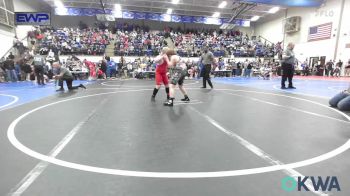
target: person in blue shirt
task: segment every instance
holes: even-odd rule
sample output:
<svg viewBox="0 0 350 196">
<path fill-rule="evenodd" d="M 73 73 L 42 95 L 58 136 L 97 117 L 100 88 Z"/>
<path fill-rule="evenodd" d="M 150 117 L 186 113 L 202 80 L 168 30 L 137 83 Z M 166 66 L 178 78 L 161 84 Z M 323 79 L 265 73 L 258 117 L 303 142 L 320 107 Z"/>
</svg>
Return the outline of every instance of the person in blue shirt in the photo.
<svg viewBox="0 0 350 196">
<path fill-rule="evenodd" d="M 110 57 L 106 57 L 107 63 L 107 78 L 116 77 L 116 64 L 113 60 L 112 61 Z"/>
<path fill-rule="evenodd" d="M 21 79 L 21 72 L 20 63 L 18 60 L 15 64 L 15 71 L 19 82 Z"/>
</svg>

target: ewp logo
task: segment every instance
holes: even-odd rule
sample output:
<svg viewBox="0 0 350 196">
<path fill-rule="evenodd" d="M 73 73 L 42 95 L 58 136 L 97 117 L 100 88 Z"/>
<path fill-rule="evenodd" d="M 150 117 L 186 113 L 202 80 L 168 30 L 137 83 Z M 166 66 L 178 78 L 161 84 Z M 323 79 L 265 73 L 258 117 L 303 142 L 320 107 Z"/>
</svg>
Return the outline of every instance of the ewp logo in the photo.
<svg viewBox="0 0 350 196">
<path fill-rule="evenodd" d="M 330 192 L 334 190 L 337 191 L 341 191 L 339 183 L 337 177 L 333 176 L 327 176 L 326 179 L 321 179 L 323 178 L 319 176 L 316 178 L 312 176 L 306 176 L 304 177 L 297 177 L 297 179 L 296 179 L 292 177 L 287 177 L 283 178 L 281 183 L 282 187 L 282 189 L 288 192 L 295 191 L 293 190 L 297 189 L 297 191 L 310 191 L 311 186 L 316 191 L 326 191 Z"/>
<path fill-rule="evenodd" d="M 50 25 L 51 20 L 50 19 L 50 14 L 48 13 L 25 13 L 21 12 L 23 13 L 15 13 L 15 19 L 16 25 Z"/>
</svg>

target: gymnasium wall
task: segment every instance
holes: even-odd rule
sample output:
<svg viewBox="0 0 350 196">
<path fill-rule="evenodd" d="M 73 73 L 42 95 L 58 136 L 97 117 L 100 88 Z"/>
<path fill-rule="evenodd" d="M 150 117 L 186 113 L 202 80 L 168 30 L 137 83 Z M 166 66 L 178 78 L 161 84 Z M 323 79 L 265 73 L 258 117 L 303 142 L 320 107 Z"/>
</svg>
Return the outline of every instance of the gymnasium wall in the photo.
<svg viewBox="0 0 350 196">
<path fill-rule="evenodd" d="M 261 35 L 274 42 L 285 40 L 284 43 L 292 42 L 296 43 L 295 51 L 298 59 L 302 61 L 309 57 L 320 56 L 326 56 L 327 60 L 336 58 L 337 60 L 340 58 L 344 61 L 348 60 L 350 52 L 348 48 L 346 51 L 344 42 L 349 39 L 350 26 L 346 19 L 350 18 L 350 13 L 348 13 L 350 6 L 350 0 L 346 0 L 344 12 L 342 19 L 341 40 L 337 54 L 335 56 L 336 41 L 337 37 L 338 25 L 340 17 L 341 0 L 327 0 L 324 5 L 319 8 L 290 8 L 284 11 L 281 11 L 278 16 L 270 20 L 264 20 L 264 19 L 255 25 L 255 35 Z M 322 24 L 332 22 L 332 34 L 331 39 L 311 42 L 308 42 L 308 33 L 310 27 Z M 291 34 L 286 34 L 284 39 L 283 28 L 283 19 L 286 17 L 292 17 L 295 16 L 301 16 L 301 29 L 299 32 Z M 348 32 L 346 37 L 343 33 Z"/>
<path fill-rule="evenodd" d="M 344 9 L 344 13 L 342 19 L 342 25 L 340 34 L 339 39 L 339 44 L 337 54 L 337 58 L 342 59 L 347 62 L 350 58 L 350 21 L 349 23 L 350 15 L 350 11 L 349 13 L 350 7 L 350 0 L 346 0 Z"/>
<path fill-rule="evenodd" d="M 13 45 L 13 39 L 15 35 L 13 31 L 11 29 L 7 29 L 7 28 L 0 25 L 0 38 L 1 42 L 0 47 L 0 59 Z"/>
</svg>

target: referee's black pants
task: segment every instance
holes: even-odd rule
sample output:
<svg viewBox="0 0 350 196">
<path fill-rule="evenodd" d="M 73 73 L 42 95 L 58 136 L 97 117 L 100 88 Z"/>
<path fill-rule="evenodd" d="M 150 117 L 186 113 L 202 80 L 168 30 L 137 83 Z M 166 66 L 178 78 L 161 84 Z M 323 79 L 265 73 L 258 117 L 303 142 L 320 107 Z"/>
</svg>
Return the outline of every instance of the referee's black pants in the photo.
<svg viewBox="0 0 350 196">
<path fill-rule="evenodd" d="M 59 84 L 58 84 L 62 90 L 63 88 L 63 82 L 66 81 L 67 86 L 69 90 L 79 89 L 78 88 L 80 87 L 78 86 L 72 86 L 73 80 L 73 78 L 69 78 L 71 79 L 61 79 L 59 80 Z"/>
<path fill-rule="evenodd" d="M 292 83 L 294 72 L 294 66 L 292 64 L 282 63 L 282 76 L 281 87 L 285 87 L 285 83 L 287 80 L 287 78 L 289 83 L 288 87 L 293 87 L 293 83 Z"/>
<path fill-rule="evenodd" d="M 34 66 L 34 71 L 37 78 L 37 83 L 40 85 L 44 85 L 44 67 L 42 66 Z"/>
<path fill-rule="evenodd" d="M 203 71 L 203 88 L 206 88 L 206 82 L 208 82 L 208 83 L 212 89 L 213 87 L 210 77 L 211 68 L 211 64 L 207 64 L 206 66 L 205 64 L 203 68 L 205 68 L 201 71 Z"/>
</svg>

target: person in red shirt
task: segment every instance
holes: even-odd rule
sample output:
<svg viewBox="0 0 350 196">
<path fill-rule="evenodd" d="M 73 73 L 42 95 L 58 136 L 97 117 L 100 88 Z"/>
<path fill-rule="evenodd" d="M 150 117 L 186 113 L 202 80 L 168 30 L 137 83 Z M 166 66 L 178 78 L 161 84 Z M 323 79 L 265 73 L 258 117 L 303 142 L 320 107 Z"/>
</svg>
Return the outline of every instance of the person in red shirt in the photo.
<svg viewBox="0 0 350 196">
<path fill-rule="evenodd" d="M 83 62 L 89 70 L 90 74 L 90 79 L 95 79 L 96 77 L 96 65 L 90 61 L 87 61 L 86 58 Z"/>
<path fill-rule="evenodd" d="M 166 46 L 164 49 L 163 47 L 161 54 L 157 56 L 154 60 L 157 64 L 156 70 L 155 74 L 156 86 L 154 89 L 152 96 L 152 100 L 154 100 L 160 88 L 162 83 L 165 85 L 165 90 L 167 95 L 167 99 L 169 99 L 169 84 L 167 74 L 168 69 L 168 65 L 166 61 L 165 60 L 166 53 L 168 49 Z"/>
</svg>

